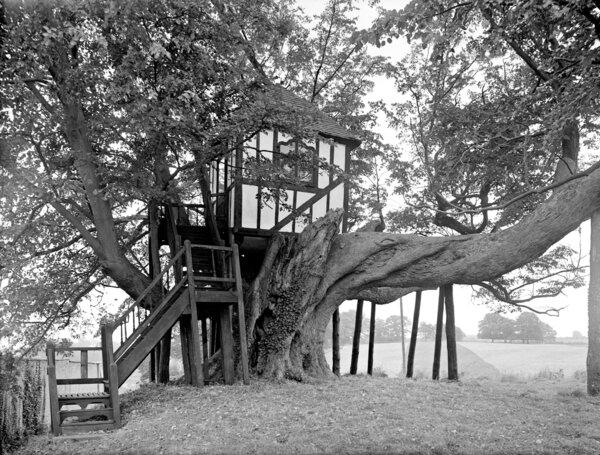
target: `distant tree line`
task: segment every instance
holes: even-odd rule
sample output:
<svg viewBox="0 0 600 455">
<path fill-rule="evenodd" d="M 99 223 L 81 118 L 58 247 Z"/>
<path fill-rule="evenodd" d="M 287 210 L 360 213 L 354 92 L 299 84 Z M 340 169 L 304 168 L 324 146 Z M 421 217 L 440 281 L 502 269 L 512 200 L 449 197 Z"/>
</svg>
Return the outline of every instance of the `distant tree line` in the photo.
<svg viewBox="0 0 600 455">
<path fill-rule="evenodd" d="M 375 343 L 401 342 L 401 317 L 398 315 L 393 315 L 383 319 L 376 318 L 375 333 Z M 340 325 L 339 332 L 341 345 L 352 344 L 355 322 L 356 312 L 353 310 L 340 313 Z M 435 325 L 422 322 L 419 327 L 418 336 L 418 340 L 433 340 L 435 337 Z M 370 317 L 363 317 L 362 323 L 361 342 L 368 343 L 370 321 Z M 411 334 L 412 322 L 409 318 L 404 317 L 404 324 L 405 338 L 409 339 Z M 331 323 L 327 329 L 325 340 L 325 347 L 331 347 Z M 464 332 L 458 327 L 456 327 L 456 335 L 457 341 L 462 341 L 465 336 Z M 445 329 L 441 333 L 445 333 Z"/>
<path fill-rule="evenodd" d="M 478 338 L 482 339 L 501 340 L 505 342 L 512 341 L 520 341 L 524 343 L 537 342 L 535 343 L 554 342 L 556 339 L 556 331 L 549 325 L 541 321 L 537 315 L 533 313 L 521 313 L 517 319 L 513 320 L 497 313 L 488 313 L 479 323 L 479 327 Z"/>
</svg>

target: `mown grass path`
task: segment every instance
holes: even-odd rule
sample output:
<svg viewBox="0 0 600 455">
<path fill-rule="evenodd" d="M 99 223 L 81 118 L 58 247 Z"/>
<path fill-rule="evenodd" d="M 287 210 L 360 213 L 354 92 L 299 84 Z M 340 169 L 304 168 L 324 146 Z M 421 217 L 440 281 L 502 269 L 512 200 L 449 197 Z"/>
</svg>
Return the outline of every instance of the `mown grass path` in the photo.
<svg viewBox="0 0 600 455">
<path fill-rule="evenodd" d="M 600 399 L 591 398 L 582 393 L 585 384 L 568 381 L 539 381 L 524 383 L 505 383 L 475 380 L 457 383 L 403 380 L 395 378 L 369 378 L 360 376 L 313 384 L 255 382 L 249 386 L 215 386 L 198 389 L 175 386 L 148 386 L 125 396 L 125 427 L 88 441 L 74 441 L 44 437 L 35 437 L 19 454 L 99 454 L 114 453 L 223 454 L 404 453 L 447 454 L 524 454 L 529 453 L 600 454 Z"/>
</svg>

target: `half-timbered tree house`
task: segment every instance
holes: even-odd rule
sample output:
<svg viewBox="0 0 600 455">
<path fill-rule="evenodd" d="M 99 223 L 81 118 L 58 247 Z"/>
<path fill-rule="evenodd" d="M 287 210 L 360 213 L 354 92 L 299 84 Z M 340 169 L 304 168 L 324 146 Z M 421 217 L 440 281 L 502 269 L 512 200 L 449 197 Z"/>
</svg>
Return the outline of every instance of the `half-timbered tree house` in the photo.
<svg viewBox="0 0 600 455">
<path fill-rule="evenodd" d="M 332 209 L 348 209 L 348 190 L 344 175 L 349 169 L 351 152 L 360 144 L 359 140 L 329 117 L 319 113 L 311 127 L 317 134 L 308 139 L 293 136 L 277 125 L 256 132 L 210 163 L 209 181 L 211 209 L 221 243 L 217 241 L 206 221 L 206 207 L 202 204 L 171 203 L 163 205 L 151 204 L 149 208 L 151 284 L 118 319 L 102 326 L 103 375 L 98 378 L 57 378 L 54 367 L 55 349 L 51 344 L 48 348 L 52 426 L 54 434 L 118 427 L 120 423 L 118 388 L 146 358 L 151 360 L 151 377 L 161 376 L 158 359 L 170 349 L 171 328 L 179 321 L 185 380 L 190 384 L 201 385 L 209 381 L 211 365 L 219 364 L 224 383 L 231 384 L 235 378 L 235 358 L 239 359 L 240 373 L 246 383 L 249 379 L 242 282 L 252 280 L 260 268 L 269 239 L 275 233 L 297 235 L 311 222 Z M 291 109 L 314 109 L 311 104 L 280 88 L 275 88 L 278 98 Z M 60 389 L 75 384 L 101 384 L 104 393 L 68 394 Z M 272 168 L 275 178 L 255 173 L 257 162 Z M 238 345 L 234 345 L 233 327 L 237 330 Z M 166 258 L 160 254 L 166 249 L 169 253 Z M 343 231 L 347 223 L 344 216 Z"/>
</svg>

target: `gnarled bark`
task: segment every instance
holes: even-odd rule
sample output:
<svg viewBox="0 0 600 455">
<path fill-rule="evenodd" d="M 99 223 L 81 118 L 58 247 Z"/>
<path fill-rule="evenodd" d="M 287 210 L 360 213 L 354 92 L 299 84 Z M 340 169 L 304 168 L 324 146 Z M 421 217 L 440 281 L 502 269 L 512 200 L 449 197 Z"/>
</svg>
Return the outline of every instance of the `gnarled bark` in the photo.
<svg viewBox="0 0 600 455">
<path fill-rule="evenodd" d="M 337 234 L 342 212 L 333 212 L 330 216 L 318 221 L 305 230 L 299 237 L 284 236 L 279 234 L 272 239 L 261 271 L 256 279 L 248 297 L 249 319 L 247 323 L 251 361 L 255 370 L 262 376 L 277 378 L 289 377 L 302 378 L 305 370 L 314 375 L 320 375 L 326 363 L 322 357 L 322 335 L 328 323 L 315 316 L 313 296 L 327 272 L 325 268 L 330 249 Z"/>
<path fill-rule="evenodd" d="M 322 351 L 324 332 L 334 310 L 346 299 L 363 298 L 380 303 L 386 303 L 400 296 L 419 289 L 431 289 L 447 284 L 474 284 L 500 276 L 538 257 L 600 208 L 600 170 L 592 168 L 586 176 L 568 182 L 520 223 L 499 232 L 445 237 L 427 237 L 376 232 L 361 232 L 338 234 L 341 212 L 330 212 L 322 219 L 311 225 L 296 239 L 277 237 L 272 243 L 263 267 L 250 292 L 248 321 L 252 366 L 258 375 L 280 378 L 285 376 L 303 379 L 308 376 L 323 376 L 331 374 Z"/>
</svg>

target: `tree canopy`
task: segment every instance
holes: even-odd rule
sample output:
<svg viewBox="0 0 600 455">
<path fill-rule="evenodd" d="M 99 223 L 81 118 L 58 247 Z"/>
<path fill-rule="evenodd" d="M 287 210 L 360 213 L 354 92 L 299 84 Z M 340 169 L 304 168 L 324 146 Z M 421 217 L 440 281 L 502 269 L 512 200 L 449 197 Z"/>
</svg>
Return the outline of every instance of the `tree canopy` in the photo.
<svg viewBox="0 0 600 455">
<path fill-rule="evenodd" d="M 295 7 L 277 1 L 222 3 L 218 1 L 176 1 L 157 2 L 138 1 L 125 4 L 95 1 L 74 4 L 67 2 L 10 2 L 3 14 L 1 93 L 3 123 L 1 132 L 2 290 L 3 336 L 19 333 L 27 339 L 54 326 L 68 324 L 82 299 L 97 290 L 116 285 L 134 298 L 148 285 L 149 261 L 145 245 L 148 231 L 146 209 L 153 203 L 202 200 L 208 161 L 228 151 L 221 145 L 275 124 L 297 134 L 309 135 L 314 110 L 291 109 L 268 89 L 275 81 L 295 90 L 344 124 L 360 131 L 374 122 L 374 113 L 364 113 L 362 98 L 372 85 L 372 76 L 379 72 L 380 61 L 347 41 L 354 28 L 352 2 L 335 1 L 315 20 L 316 30 L 309 30 L 303 22 L 309 20 Z M 364 151 L 361 163 L 368 168 L 370 151 Z M 368 143 L 377 148 L 377 135 L 369 134 Z M 21 323 L 32 319 L 41 323 L 25 326 Z M 356 211 L 354 218 L 365 217 Z"/>
</svg>

